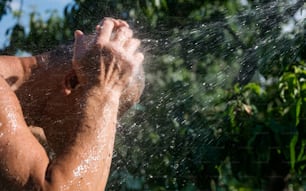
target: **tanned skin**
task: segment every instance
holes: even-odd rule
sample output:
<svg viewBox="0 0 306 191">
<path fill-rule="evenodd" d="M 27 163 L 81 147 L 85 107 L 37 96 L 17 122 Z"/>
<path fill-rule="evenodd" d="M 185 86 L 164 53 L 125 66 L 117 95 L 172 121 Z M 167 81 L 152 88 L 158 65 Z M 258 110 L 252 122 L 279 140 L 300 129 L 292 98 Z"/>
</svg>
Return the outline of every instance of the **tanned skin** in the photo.
<svg viewBox="0 0 306 191">
<path fill-rule="evenodd" d="M 33 57 L 23 58 L 0 56 L 0 176 L 0 190 L 23 190 L 29 188 L 33 190 L 53 191 L 57 190 L 74 191 L 101 191 L 105 189 L 110 167 L 115 137 L 117 118 L 135 102 L 139 99 L 143 88 L 143 77 L 142 64 L 144 57 L 138 50 L 140 43 L 138 39 L 133 38 L 133 33 L 126 22 L 109 18 L 105 18 L 101 25 L 96 27 L 96 34 L 92 41 L 86 40 L 86 36 L 79 30 L 75 31 L 75 41 L 72 62 L 61 60 L 61 57 L 53 57 L 48 53 Z M 56 157 L 51 160 L 47 157 L 47 153 L 28 128 L 29 124 L 39 126 L 44 129 L 48 143 L 55 152 Z"/>
</svg>

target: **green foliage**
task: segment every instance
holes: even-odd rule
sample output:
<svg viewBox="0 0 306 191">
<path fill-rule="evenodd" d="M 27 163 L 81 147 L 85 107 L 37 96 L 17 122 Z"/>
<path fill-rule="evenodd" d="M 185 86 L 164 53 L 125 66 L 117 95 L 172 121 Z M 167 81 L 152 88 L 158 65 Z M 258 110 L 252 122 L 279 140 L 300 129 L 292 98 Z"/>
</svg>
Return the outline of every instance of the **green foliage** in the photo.
<svg viewBox="0 0 306 191">
<path fill-rule="evenodd" d="M 304 1 L 297 1 L 295 5 L 286 1 L 250 1 L 245 5 L 239 0 L 231 1 L 227 0 L 209 1 L 185 0 L 150 0 L 140 1 L 106 0 L 102 1 L 88 0 L 75 0 L 74 4 L 67 5 L 64 11 L 65 18 L 59 18 L 56 12 L 49 12 L 49 18 L 45 21 L 35 12 L 31 13 L 30 32 L 26 33 L 24 27 L 18 24 L 12 29 L 10 46 L 6 50 L 12 54 L 19 50 L 25 50 L 34 54 L 50 49 L 56 45 L 73 39 L 72 31 L 79 28 L 89 34 L 103 16 L 111 16 L 127 20 L 135 30 L 137 36 L 142 38 L 147 59 L 145 64 L 147 84 L 142 100 L 121 123 L 118 132 L 111 175 L 109 179 L 108 190 L 242 190 L 277 190 L 273 186 L 277 180 L 272 177 L 281 177 L 275 185 L 288 184 L 294 191 L 305 185 L 306 139 L 305 122 L 306 116 L 305 22 L 294 21 L 292 17 L 299 7 L 303 7 Z M 291 32 L 283 33 L 281 27 L 289 22 L 295 22 Z"/>
<path fill-rule="evenodd" d="M 260 182 L 267 169 L 271 167 L 289 174 L 289 168 L 293 180 L 299 179 L 299 182 L 292 182 L 295 187 L 306 182 L 304 177 L 305 169 L 305 138 L 304 127 L 306 110 L 305 109 L 305 92 L 306 88 L 305 76 L 306 72 L 305 68 L 306 64 L 302 62 L 295 64 L 289 66 L 275 83 L 269 85 L 264 88 L 257 84 L 251 83 L 245 86 L 241 89 L 237 88 L 235 92 L 231 95 L 234 99 L 230 102 L 228 109 L 230 127 L 227 132 L 232 136 L 233 144 L 240 146 L 234 150 L 240 153 L 244 153 L 244 156 L 239 156 L 235 153 L 229 156 L 231 161 L 235 161 L 235 163 L 230 163 L 231 171 L 238 171 L 241 177 L 237 177 L 242 182 L 251 180 L 250 176 L 252 176 L 255 182 Z M 247 176 L 247 180 L 244 180 L 243 176 Z"/>
<path fill-rule="evenodd" d="M 0 22 L 1 20 L 3 15 L 7 14 L 10 10 L 10 6 L 9 8 L 8 3 L 9 3 L 13 0 L 1 0 L 0 3 Z"/>
</svg>

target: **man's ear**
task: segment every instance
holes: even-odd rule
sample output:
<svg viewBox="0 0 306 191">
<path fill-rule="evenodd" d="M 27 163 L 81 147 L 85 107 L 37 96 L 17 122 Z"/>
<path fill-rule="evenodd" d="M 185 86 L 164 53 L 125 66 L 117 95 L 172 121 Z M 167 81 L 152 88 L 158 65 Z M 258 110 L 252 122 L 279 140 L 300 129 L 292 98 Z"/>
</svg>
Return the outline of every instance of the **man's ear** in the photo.
<svg viewBox="0 0 306 191">
<path fill-rule="evenodd" d="M 80 84 L 79 83 L 78 79 L 74 70 L 72 70 L 67 74 L 66 75 L 64 79 L 63 85 L 64 93 L 65 95 L 69 95 L 73 89 L 78 88 L 76 87 Z"/>
</svg>

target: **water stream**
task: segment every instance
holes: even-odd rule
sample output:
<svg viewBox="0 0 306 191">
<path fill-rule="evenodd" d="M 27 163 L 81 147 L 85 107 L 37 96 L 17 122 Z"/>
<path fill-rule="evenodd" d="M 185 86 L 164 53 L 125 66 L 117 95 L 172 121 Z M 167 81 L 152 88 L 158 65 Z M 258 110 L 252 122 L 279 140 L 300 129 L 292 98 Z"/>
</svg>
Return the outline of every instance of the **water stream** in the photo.
<svg viewBox="0 0 306 191">
<path fill-rule="evenodd" d="M 118 132 L 117 145 L 109 188 L 123 187 L 136 190 L 144 189 L 148 185 L 160 184 L 171 190 L 184 185 L 187 191 L 195 189 L 195 184 L 202 185 L 209 185 L 213 182 L 205 182 L 207 177 L 218 180 L 219 175 L 213 173 L 220 161 L 224 160 L 225 153 L 231 152 L 227 150 L 228 137 L 222 135 L 227 127 L 220 128 L 224 115 L 218 113 L 223 111 L 227 104 L 224 94 L 236 84 L 242 87 L 250 82 L 255 82 L 264 87 L 274 82 L 286 67 L 285 63 L 298 62 L 298 55 L 302 45 L 305 44 L 305 25 L 306 11 L 302 1 L 277 1 L 259 4 L 254 7 L 245 2 L 242 10 L 232 16 L 223 18 L 221 16 L 214 21 L 202 23 L 187 23 L 183 26 L 178 26 L 169 31 L 169 28 L 146 32 L 143 36 L 144 49 L 148 52 L 149 58 L 146 64 L 147 78 L 147 87 L 142 100 L 128 116 L 133 116 L 131 121 L 123 120 Z"/>
</svg>

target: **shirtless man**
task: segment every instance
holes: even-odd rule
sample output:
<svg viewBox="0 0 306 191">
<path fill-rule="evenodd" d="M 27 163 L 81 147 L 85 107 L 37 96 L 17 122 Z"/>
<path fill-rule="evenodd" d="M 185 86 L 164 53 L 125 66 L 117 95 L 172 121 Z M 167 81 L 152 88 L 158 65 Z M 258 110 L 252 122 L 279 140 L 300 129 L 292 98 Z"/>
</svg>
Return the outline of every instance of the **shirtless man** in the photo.
<svg viewBox="0 0 306 191">
<path fill-rule="evenodd" d="M 37 190 L 94 191 L 104 190 L 109 172 L 113 149 L 116 128 L 117 116 L 122 114 L 125 110 L 138 100 L 143 88 L 142 64 L 144 57 L 142 53 L 137 51 L 141 41 L 134 38 L 131 30 L 126 22 L 110 18 L 106 18 L 96 29 L 96 36 L 88 39 L 80 30 L 75 31 L 75 39 L 72 63 L 64 59 L 66 57 L 50 53 L 43 54 L 35 57 L 23 58 L 0 56 L 0 190 L 23 190 L 28 189 Z M 44 149 L 31 132 L 27 125 L 41 126 L 45 131 L 48 143 L 54 151 L 56 156 L 53 160 L 49 159 Z"/>
</svg>

